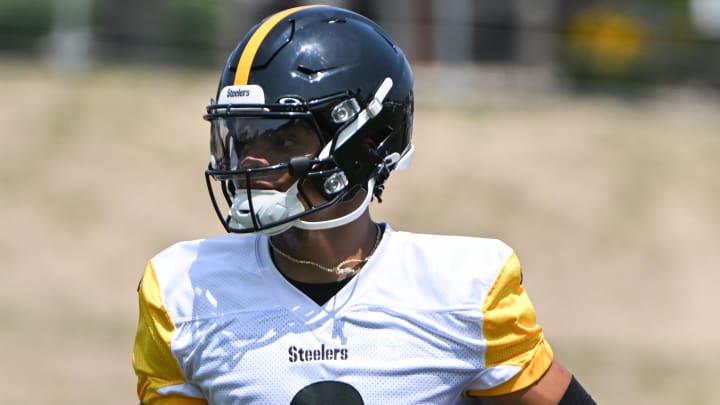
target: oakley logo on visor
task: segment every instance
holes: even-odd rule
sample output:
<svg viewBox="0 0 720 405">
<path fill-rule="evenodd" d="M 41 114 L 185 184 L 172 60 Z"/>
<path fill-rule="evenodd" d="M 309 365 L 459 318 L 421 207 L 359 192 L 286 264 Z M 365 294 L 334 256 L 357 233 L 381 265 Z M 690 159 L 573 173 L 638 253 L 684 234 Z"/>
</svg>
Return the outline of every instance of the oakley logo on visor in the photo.
<svg viewBox="0 0 720 405">
<path fill-rule="evenodd" d="M 263 88 L 257 85 L 233 85 L 224 87 L 221 92 L 218 100 L 218 104 L 265 104 L 265 98 Z"/>
</svg>

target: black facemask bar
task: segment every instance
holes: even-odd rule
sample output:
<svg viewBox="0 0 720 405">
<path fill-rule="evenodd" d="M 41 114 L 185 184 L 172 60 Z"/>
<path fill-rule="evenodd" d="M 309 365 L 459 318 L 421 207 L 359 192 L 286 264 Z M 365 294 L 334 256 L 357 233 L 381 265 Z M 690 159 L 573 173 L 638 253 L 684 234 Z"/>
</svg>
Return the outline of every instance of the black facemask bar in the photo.
<svg viewBox="0 0 720 405">
<path fill-rule="evenodd" d="M 326 178 L 334 173 L 342 172 L 339 168 L 324 170 L 318 170 L 302 173 L 307 170 L 303 168 L 324 163 L 316 159 L 299 158 L 293 160 L 293 163 L 275 165 L 271 167 L 265 167 L 240 171 L 234 170 L 217 170 L 210 167 L 205 171 L 206 184 L 212 204 L 218 218 L 227 232 L 238 233 L 251 233 L 274 227 L 297 219 L 321 210 L 344 200 L 347 196 L 353 194 L 358 187 L 348 187 L 319 205 L 313 205 L 305 189 L 306 185 L 305 180 L 309 180 L 318 179 Z M 252 181 L 252 175 L 269 171 L 287 171 L 297 178 L 299 199 L 307 206 L 303 212 L 289 216 L 281 223 L 262 224 L 257 221 L 252 204 L 251 188 L 237 190 L 232 179 L 239 176 L 244 177 L 244 181 L 248 184 Z M 232 227 L 229 210 L 238 191 L 247 193 L 253 220 L 253 228 L 242 228 Z M 222 208 L 212 181 L 219 183 L 222 196 L 227 208 Z"/>
</svg>

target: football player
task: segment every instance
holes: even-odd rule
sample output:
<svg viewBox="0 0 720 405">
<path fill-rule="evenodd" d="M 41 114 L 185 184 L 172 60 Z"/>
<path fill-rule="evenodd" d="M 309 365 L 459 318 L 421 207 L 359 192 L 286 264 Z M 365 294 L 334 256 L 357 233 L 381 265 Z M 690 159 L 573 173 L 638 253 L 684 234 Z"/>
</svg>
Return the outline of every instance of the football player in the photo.
<svg viewBox="0 0 720 405">
<path fill-rule="evenodd" d="M 391 172 L 407 168 L 412 158 L 413 73 L 398 44 L 374 22 L 348 10 L 325 6 L 302 6 L 278 12 L 255 25 L 229 56 L 215 96 L 204 117 L 210 124 L 210 160 L 205 176 L 212 204 L 228 235 L 176 244 L 150 259 L 139 288 L 139 320 L 133 356 L 139 399 L 146 404 L 518 404 L 594 404 L 572 374 L 555 360 L 521 282 L 520 264 L 512 249 L 498 240 L 407 233 L 373 221 L 368 208 L 373 199 L 381 200 L 384 184 Z"/>
</svg>

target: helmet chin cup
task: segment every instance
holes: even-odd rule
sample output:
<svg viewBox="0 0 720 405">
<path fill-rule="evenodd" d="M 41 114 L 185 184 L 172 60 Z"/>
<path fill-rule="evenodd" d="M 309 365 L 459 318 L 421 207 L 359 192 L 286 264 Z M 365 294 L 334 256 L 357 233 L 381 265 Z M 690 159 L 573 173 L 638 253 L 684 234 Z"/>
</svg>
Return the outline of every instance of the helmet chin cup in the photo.
<svg viewBox="0 0 720 405">
<path fill-rule="evenodd" d="M 239 227 L 245 229 L 258 229 L 267 224 L 279 223 L 279 225 L 257 231 L 271 236 L 282 232 L 292 227 L 292 221 L 284 222 L 287 218 L 303 212 L 305 208 L 297 197 L 297 182 L 285 192 L 275 190 L 255 189 L 238 189 L 229 212 L 229 224 L 234 227 Z"/>
<path fill-rule="evenodd" d="M 252 230 L 270 236 L 281 233 L 293 227 L 308 230 L 318 230 L 338 227 L 351 222 L 360 217 L 372 201 L 372 192 L 368 191 L 362 203 L 351 212 L 340 217 L 321 221 L 310 221 L 300 218 L 284 222 L 288 218 L 304 212 L 305 208 L 297 197 L 297 182 L 288 191 L 284 192 L 273 190 L 238 189 L 229 212 L 229 223 L 230 227 Z M 368 190 L 373 190 L 375 179 L 370 179 L 367 184 Z M 263 228 L 264 224 L 272 224 L 277 223 L 279 225 Z"/>
</svg>

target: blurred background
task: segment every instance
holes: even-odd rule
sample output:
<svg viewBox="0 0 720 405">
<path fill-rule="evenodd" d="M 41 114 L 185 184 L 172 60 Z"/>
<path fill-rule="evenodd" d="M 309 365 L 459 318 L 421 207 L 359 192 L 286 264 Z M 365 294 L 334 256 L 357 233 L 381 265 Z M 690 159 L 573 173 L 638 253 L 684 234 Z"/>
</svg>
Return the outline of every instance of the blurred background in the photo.
<svg viewBox="0 0 720 405">
<path fill-rule="evenodd" d="M 382 204 L 373 204 L 373 216 L 403 230 L 501 238 L 516 249 L 524 266 L 525 282 L 557 357 L 571 368 L 600 404 L 718 404 L 720 396 L 714 389 L 720 357 L 716 286 L 720 285 L 720 214 L 718 200 L 720 193 L 720 0 L 347 0 L 323 2 L 353 9 L 377 21 L 402 45 L 416 72 L 415 161 L 410 171 L 392 175 Z M 208 202 L 203 177 L 208 155 L 203 109 L 213 95 L 227 54 L 255 22 L 277 10 L 309 2 L 237 0 L 0 0 L 0 371 L 0 401 L 4 404 L 135 404 L 135 383 L 130 361 L 136 318 L 136 286 L 147 259 L 170 243 L 223 233 Z"/>
</svg>

